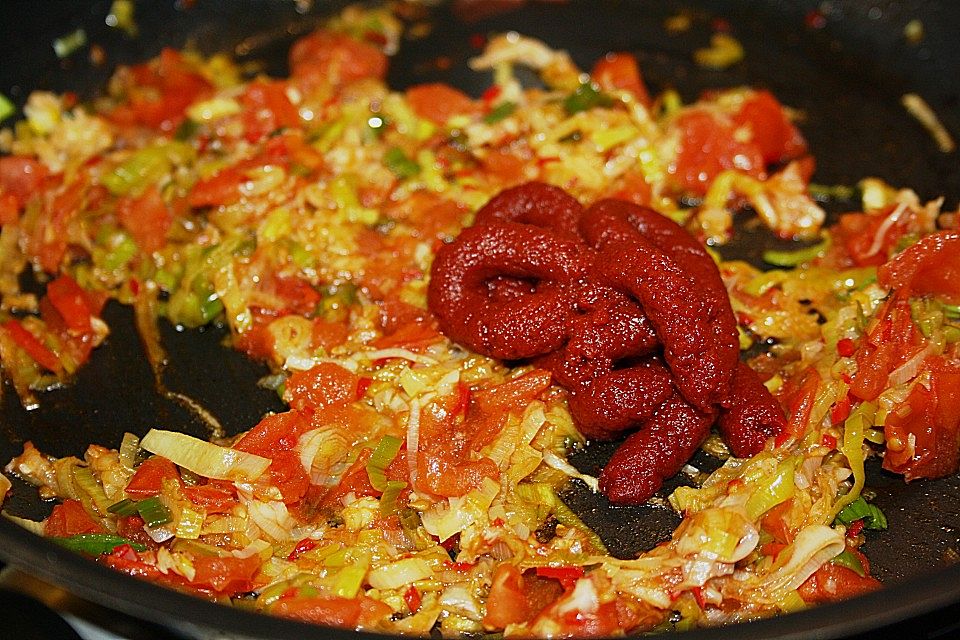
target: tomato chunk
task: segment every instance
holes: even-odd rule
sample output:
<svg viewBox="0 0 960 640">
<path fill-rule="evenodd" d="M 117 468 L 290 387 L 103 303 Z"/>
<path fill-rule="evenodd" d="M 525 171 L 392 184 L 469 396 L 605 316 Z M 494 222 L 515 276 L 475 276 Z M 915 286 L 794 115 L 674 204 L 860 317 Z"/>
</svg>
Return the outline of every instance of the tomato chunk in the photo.
<svg viewBox="0 0 960 640">
<path fill-rule="evenodd" d="M 164 480 L 171 480 L 180 483 L 180 475 L 175 466 L 169 459 L 158 456 L 152 456 L 140 464 L 125 489 L 126 494 L 134 499 L 142 499 L 160 494 Z"/>
<path fill-rule="evenodd" d="M 640 70 L 636 59 L 631 53 L 609 53 L 597 62 L 591 72 L 591 76 L 603 89 L 612 90 L 620 89 L 630 92 L 643 105 L 650 106 L 651 102 L 647 89 L 643 82 Z"/>
<path fill-rule="evenodd" d="M 50 515 L 44 523 L 44 535 L 48 537 L 67 537 L 75 535 L 95 533 L 106 533 L 105 529 L 91 518 L 78 500 L 69 499 L 54 507 Z"/>
<path fill-rule="evenodd" d="M 446 84 L 440 83 L 433 83 L 414 86 L 407 90 L 407 99 L 411 107 L 417 115 L 440 125 L 444 124 L 454 115 L 469 114 L 476 111 L 476 105 L 472 98 L 460 91 Z"/>
</svg>

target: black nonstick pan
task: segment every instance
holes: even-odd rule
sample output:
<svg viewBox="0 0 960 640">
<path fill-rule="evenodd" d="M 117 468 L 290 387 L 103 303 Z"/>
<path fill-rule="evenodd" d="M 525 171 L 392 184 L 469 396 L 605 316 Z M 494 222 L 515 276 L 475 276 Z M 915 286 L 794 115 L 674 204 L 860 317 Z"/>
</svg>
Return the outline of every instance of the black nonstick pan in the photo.
<svg viewBox="0 0 960 640">
<path fill-rule="evenodd" d="M 607 0 L 583 2 L 460 1 L 422 9 L 432 29 L 426 37 L 402 43 L 387 80 L 394 88 L 442 79 L 477 95 L 490 79 L 469 70 L 465 61 L 477 52 L 475 35 L 514 30 L 566 49 L 585 68 L 610 49 L 635 52 L 652 92 L 674 87 L 688 101 L 705 89 L 746 84 L 765 87 L 802 114 L 801 128 L 817 160 L 815 183 L 851 185 L 871 174 L 917 191 L 923 199 L 944 196 L 946 209 L 956 209 L 960 195 L 960 156 L 940 151 L 931 137 L 901 106 L 899 97 L 908 92 L 920 93 L 954 135 L 960 134 L 960 3 L 937 1 L 770 0 L 676 1 Z M 94 97 L 117 64 L 144 61 L 165 46 L 191 46 L 205 53 L 227 51 L 271 75 L 284 75 L 287 47 L 344 3 L 283 0 L 162 0 L 135 2 L 138 34 L 135 38 L 106 24 L 110 1 L 37 3 L 17 0 L 0 3 L 0 92 L 21 104 L 33 88 L 75 92 L 83 99 Z M 866 550 L 885 589 L 850 601 L 733 628 L 689 632 L 684 638 L 822 638 L 848 636 L 930 612 L 960 609 L 960 477 L 908 484 L 873 467 L 867 482 L 889 519 L 889 530 L 871 534 Z M 40 409 L 25 412 L 7 384 L 0 400 L 0 461 L 19 454 L 26 439 L 53 455 L 80 455 L 89 443 L 117 446 L 125 430 L 141 434 L 159 425 L 205 436 L 207 427 L 185 407 L 157 395 L 129 310 L 111 303 L 104 314 L 113 332 L 72 387 L 43 394 Z M 103 606 L 167 628 L 175 636 L 199 636 L 213 630 L 243 637 L 358 638 L 361 634 L 309 626 L 220 606 L 121 575 L 67 552 L 0 518 L 0 556 L 13 565 Z M 165 385 L 202 403 L 231 434 L 251 427 L 265 411 L 281 409 L 274 394 L 255 385 L 264 370 L 223 346 L 221 330 L 182 332 L 166 325 L 162 337 L 172 361 L 166 372 Z M 586 491 L 573 488 L 564 498 L 601 535 L 614 555 L 631 556 L 667 538 L 679 520 L 663 506 L 613 507 Z M 727 30 L 745 45 L 746 59 L 721 72 L 698 68 L 691 56 L 718 28 Z M 763 231 L 746 228 L 721 253 L 756 261 L 763 250 L 780 245 Z M 3 508 L 18 516 L 40 519 L 50 510 L 27 485 L 18 482 Z M 82 29 L 87 43 L 62 60 L 57 57 L 52 41 Z M 613 448 L 593 445 L 573 462 L 588 472 L 597 470 Z M 666 31 L 663 20 L 682 12 L 690 17 L 691 28 L 680 36 Z M 856 202 L 825 202 L 832 214 L 856 208 Z M 90 45 L 99 47 L 104 60 L 91 63 Z M 922 38 L 909 37 L 920 24 Z"/>
</svg>

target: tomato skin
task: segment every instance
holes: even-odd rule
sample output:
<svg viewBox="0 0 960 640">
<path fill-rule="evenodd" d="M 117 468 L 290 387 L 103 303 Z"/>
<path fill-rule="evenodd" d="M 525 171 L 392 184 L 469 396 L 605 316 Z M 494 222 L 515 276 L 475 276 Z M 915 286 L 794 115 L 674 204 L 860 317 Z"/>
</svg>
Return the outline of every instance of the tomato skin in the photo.
<svg viewBox="0 0 960 640">
<path fill-rule="evenodd" d="M 118 199 L 116 207 L 116 213 L 119 223 L 132 237 L 136 243 L 144 252 L 152 253 L 161 249 L 165 245 L 167 233 L 172 225 L 173 221 L 173 216 L 163 199 L 157 186 L 152 184 L 139 197 L 125 197 Z"/>
<path fill-rule="evenodd" d="M 48 174 L 47 166 L 36 160 L 14 155 L 0 157 L 0 194 L 10 199 L 7 205 L 15 207 L 17 216 L 32 195 L 39 190 Z M 12 220 L 4 220 L 4 222 L 14 222 L 16 218 Z"/>
<path fill-rule="evenodd" d="M 244 125 L 246 140 L 252 143 L 281 128 L 291 128 L 299 126 L 301 122 L 298 110 L 291 102 L 286 92 L 287 84 L 281 81 L 259 79 L 249 84 L 240 99 L 243 110 L 241 118 Z"/>
<path fill-rule="evenodd" d="M 904 403 L 911 411 L 902 415 L 900 411 L 889 412 L 884 425 L 884 430 L 887 446 L 883 464 L 884 469 L 901 474 L 909 481 L 919 478 L 932 478 L 941 477 L 954 473 L 960 465 L 960 368 L 943 357 L 930 357 L 924 364 L 921 370 L 929 372 L 928 384 L 915 383 Z M 893 446 L 894 441 L 903 446 Z M 908 445 L 912 440 L 913 448 Z"/>
<path fill-rule="evenodd" d="M 250 591 L 254 585 L 253 580 L 262 565 L 259 556 L 255 555 L 245 558 L 238 558 L 234 556 L 226 556 L 202 555 L 198 553 L 192 556 L 192 562 L 196 572 L 194 578 L 189 581 L 191 586 L 200 589 L 207 589 L 220 593 L 230 594 Z"/>
<path fill-rule="evenodd" d="M 737 126 L 749 126 L 752 133 L 752 142 L 759 150 L 765 164 L 781 163 L 806 154 L 806 144 L 800 133 L 787 117 L 780 102 L 769 91 L 755 91 L 744 103 L 740 110 L 733 118 Z"/>
<path fill-rule="evenodd" d="M 92 314 L 86 294 L 80 287 L 75 280 L 68 275 L 64 274 L 47 284 L 46 294 L 52 304 L 64 321 L 69 331 L 73 334 L 88 334 L 92 329 L 91 324 Z"/>
<path fill-rule="evenodd" d="M 960 261 L 957 256 L 960 252 L 960 231 L 942 231 L 925 236 L 915 244 L 909 247 L 878 269 L 878 279 L 881 285 L 890 288 L 903 289 L 907 295 L 919 296 L 926 295 L 941 295 L 954 302 L 960 302 Z"/>
<path fill-rule="evenodd" d="M 365 596 L 351 599 L 332 596 L 312 596 L 310 597 L 298 597 L 282 598 L 270 608 L 271 613 L 284 617 L 320 624 L 348 628 L 355 628 L 359 625 L 371 625 L 393 612 L 386 604 Z"/>
<path fill-rule="evenodd" d="M 325 30 L 319 30 L 299 40 L 290 49 L 289 59 L 292 78 L 308 87 L 319 86 L 341 87 L 355 81 L 365 78 L 385 78 L 387 68 L 387 58 L 381 50 L 370 44 L 353 38 L 348 35 Z"/>
<path fill-rule="evenodd" d="M 811 368 L 789 383 L 782 390 L 781 404 L 789 408 L 789 417 L 786 428 L 776 437 L 776 446 L 781 446 L 790 440 L 798 440 L 803 437 L 807 429 L 810 415 L 821 382 L 821 378 L 818 372 Z"/>
<path fill-rule="evenodd" d="M 299 455 L 292 451 L 274 451 L 270 456 L 272 461 L 267 470 L 269 477 L 268 483 L 278 488 L 282 496 L 282 501 L 287 504 L 292 504 L 297 502 L 303 497 L 310 485 L 310 479 L 300 462 Z"/>
<path fill-rule="evenodd" d="M 274 277 L 274 291 L 285 303 L 284 311 L 306 316 L 312 314 L 316 309 L 317 304 L 321 301 L 322 296 L 309 282 L 299 277 L 278 275 Z"/>
<path fill-rule="evenodd" d="M 849 213 L 842 215 L 838 224 L 832 228 L 833 235 L 855 266 L 878 266 L 885 263 L 899 241 L 908 230 L 908 218 L 904 217 L 890 225 L 879 240 L 878 247 L 873 247 L 879 228 L 886 222 L 889 215 L 894 211 L 892 207 L 883 214 Z"/>
<path fill-rule="evenodd" d="M 275 451 L 293 449 L 302 433 L 309 429 L 309 425 L 298 411 L 288 411 L 280 413 L 267 415 L 252 429 L 247 432 L 239 441 L 234 444 L 234 448 L 243 451 L 270 458 Z"/>
<path fill-rule="evenodd" d="M 798 593 L 804 601 L 810 604 L 820 604 L 845 600 L 880 588 L 881 584 L 878 580 L 868 575 L 862 577 L 849 568 L 828 562 L 823 565 L 798 588 Z"/>
<path fill-rule="evenodd" d="M 420 489 L 445 497 L 461 496 L 480 486 L 485 478 L 495 479 L 499 477 L 499 470 L 495 463 L 487 457 L 475 461 L 465 460 L 458 460 L 441 452 L 419 451 L 417 485 Z"/>
<path fill-rule="evenodd" d="M 142 499 L 157 495 L 161 492 L 163 481 L 168 480 L 181 482 L 180 475 L 175 466 L 169 459 L 158 456 L 152 456 L 140 464 L 125 489 L 125 493 L 132 499 Z"/>
<path fill-rule="evenodd" d="M 62 366 L 58 357 L 42 342 L 22 325 L 18 320 L 10 319 L 0 325 L 13 341 L 31 357 L 38 364 L 51 372 L 58 373 L 62 372 Z"/>
<path fill-rule="evenodd" d="M 129 68 L 133 81 L 126 104 L 118 106 L 111 114 L 112 119 L 120 124 L 139 125 L 159 130 L 171 134 L 185 118 L 184 111 L 195 101 L 212 90 L 210 83 L 201 75 L 194 71 L 178 51 L 165 47 L 156 60 Z"/>
<path fill-rule="evenodd" d="M 139 543 L 149 547 L 156 547 L 157 543 L 150 537 L 144 529 L 145 522 L 141 517 L 135 515 L 131 516 L 122 516 L 117 519 L 117 535 Z"/>
<path fill-rule="evenodd" d="M 341 498 L 351 492 L 358 497 L 378 496 L 382 493 L 378 491 L 371 485 L 366 469 L 366 465 L 372 454 L 372 449 L 362 449 L 355 462 L 344 473 L 339 484 L 329 490 L 322 501 L 325 506 L 339 506 Z"/>
<path fill-rule="evenodd" d="M 916 326 L 912 320 L 909 302 L 904 295 L 896 294 L 887 301 L 877 314 L 882 319 L 866 338 L 854 356 L 857 364 L 857 371 L 851 382 L 850 393 L 857 398 L 864 400 L 873 400 L 886 388 L 889 373 L 910 358 L 919 347 L 921 338 Z"/>
<path fill-rule="evenodd" d="M 105 533 L 106 531 L 101 525 L 93 520 L 78 500 L 68 499 L 55 506 L 44 524 L 43 531 L 45 537 L 67 537 L 75 535 L 95 533 Z"/>
<path fill-rule="evenodd" d="M 613 52 L 608 54 L 596 63 L 590 74 L 600 87 L 607 90 L 624 90 L 632 93 L 639 102 L 648 108 L 652 103 L 648 92 L 643 82 L 642 76 L 636 59 L 632 54 Z"/>
<path fill-rule="evenodd" d="M 486 610 L 483 620 L 484 626 L 489 629 L 502 629 L 511 624 L 523 623 L 530 619 L 534 613 L 531 608 L 526 596 L 523 577 L 518 568 L 510 563 L 503 563 L 497 567 L 493 575 L 489 594 L 486 603 Z"/>
<path fill-rule="evenodd" d="M 723 122 L 704 110 L 689 110 L 680 115 L 675 124 L 680 133 L 676 159 L 671 171 L 673 178 L 680 188 L 695 194 L 704 195 L 712 181 L 724 170 L 735 169 L 757 178 L 765 178 L 765 168 L 762 153 L 755 145 L 738 141 L 734 135 L 735 127 Z"/>
<path fill-rule="evenodd" d="M 355 400 L 359 377 L 346 369 L 332 363 L 321 363 L 308 370 L 295 372 L 287 382 L 286 389 L 292 408 L 305 411 L 318 410 L 330 406 L 346 404 Z"/>
<path fill-rule="evenodd" d="M 187 498 L 196 505 L 202 507 L 209 513 L 228 513 L 238 503 L 235 491 L 230 483 L 219 483 L 211 482 L 207 484 L 183 487 L 182 491 Z"/>
<path fill-rule="evenodd" d="M 236 167 L 226 167 L 208 178 L 199 180 L 193 187 L 188 197 L 188 202 L 191 207 L 197 208 L 232 204 L 240 200 L 241 196 L 240 186 L 246 179 L 242 172 Z"/>
<path fill-rule="evenodd" d="M 464 93 L 444 83 L 430 83 L 413 86 L 407 90 L 406 97 L 411 107 L 416 114 L 439 125 L 443 125 L 453 116 L 463 114 L 469 115 L 477 110 L 477 106 L 473 99 Z"/>
</svg>

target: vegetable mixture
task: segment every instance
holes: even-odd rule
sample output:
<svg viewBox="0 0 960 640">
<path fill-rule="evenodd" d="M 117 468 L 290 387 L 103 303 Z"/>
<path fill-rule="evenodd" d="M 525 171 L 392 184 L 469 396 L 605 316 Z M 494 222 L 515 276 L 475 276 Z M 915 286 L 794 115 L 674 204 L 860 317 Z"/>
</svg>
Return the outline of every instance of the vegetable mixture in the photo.
<svg viewBox="0 0 960 640">
<path fill-rule="evenodd" d="M 24 108 L 26 119 L 0 135 L 0 353 L 5 377 L 28 408 L 74 376 L 111 331 L 99 316 L 108 299 L 131 305 L 157 372 L 165 359 L 157 328 L 160 318 L 188 328 L 224 323 L 236 348 L 270 365 L 276 374 L 264 379 L 289 405 L 234 438 L 215 430 L 209 442 L 181 434 L 173 424 L 57 460 L 29 444 L 5 469 L 57 501 L 48 519 L 22 525 L 119 571 L 225 603 L 285 617 L 389 633 L 583 637 L 733 623 L 851 596 L 879 586 L 859 548 L 867 530 L 886 528 L 884 514 L 863 498 L 865 458 L 882 454 L 884 467 L 911 480 L 955 473 L 960 455 L 960 245 L 957 216 L 873 179 L 859 184 L 864 206 L 829 228 L 809 190 L 812 159 L 788 111 L 767 91 L 745 88 L 715 92 L 690 105 L 671 92 L 650 96 L 632 55 L 611 52 L 585 74 L 561 51 L 514 33 L 493 37 L 471 66 L 492 73 L 492 85 L 477 99 L 441 83 L 391 91 L 382 81 L 403 24 L 387 9 L 349 9 L 292 46 L 289 78 L 247 77 L 228 59 L 165 49 L 155 61 L 118 69 L 101 99 L 80 105 L 73 96 L 34 92 Z M 582 205 L 611 197 L 655 210 L 710 245 L 730 239 L 733 214 L 746 205 L 778 236 L 820 241 L 800 251 L 767 253 L 773 271 L 715 258 L 734 314 L 742 359 L 782 409 L 783 427 L 752 456 L 735 458 L 716 435 L 703 447 L 724 462 L 709 476 L 687 466 L 691 481 L 668 498 L 684 519 L 670 539 L 635 558 L 618 559 L 560 498 L 568 482 L 598 485 L 565 458 L 585 441 L 554 371 L 528 359 L 496 360 L 448 339 L 427 306 L 433 255 L 473 222 L 475 212 L 502 190 L 531 181 L 557 185 Z M 523 88 L 513 73 L 520 65 L 539 71 L 544 88 Z M 19 289 L 19 275 L 28 269 L 46 285 L 40 297 Z"/>
</svg>

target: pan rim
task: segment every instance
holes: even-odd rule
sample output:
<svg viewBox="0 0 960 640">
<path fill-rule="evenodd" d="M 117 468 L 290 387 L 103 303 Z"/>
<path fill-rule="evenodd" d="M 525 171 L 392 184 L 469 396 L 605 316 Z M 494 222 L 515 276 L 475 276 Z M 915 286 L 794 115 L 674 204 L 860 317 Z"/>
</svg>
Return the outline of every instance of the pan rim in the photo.
<svg viewBox="0 0 960 640">
<path fill-rule="evenodd" d="M 383 634 L 334 628 L 275 617 L 209 601 L 115 571 L 63 548 L 30 532 L 11 521 L 0 517 L 0 555 L 13 566 L 108 608 L 191 635 L 210 630 L 264 640 L 295 637 L 340 640 L 392 637 Z M 942 567 L 928 575 L 916 576 L 864 595 L 766 619 L 714 628 L 704 628 L 683 632 L 684 640 L 718 640 L 734 636 L 742 640 L 788 640 L 837 638 L 877 629 L 960 602 L 960 563 Z"/>
</svg>

